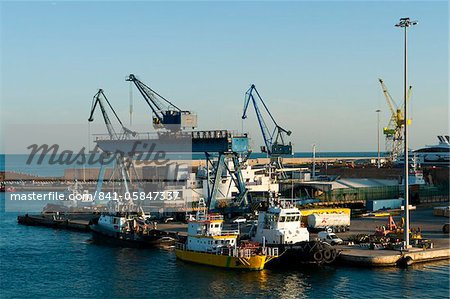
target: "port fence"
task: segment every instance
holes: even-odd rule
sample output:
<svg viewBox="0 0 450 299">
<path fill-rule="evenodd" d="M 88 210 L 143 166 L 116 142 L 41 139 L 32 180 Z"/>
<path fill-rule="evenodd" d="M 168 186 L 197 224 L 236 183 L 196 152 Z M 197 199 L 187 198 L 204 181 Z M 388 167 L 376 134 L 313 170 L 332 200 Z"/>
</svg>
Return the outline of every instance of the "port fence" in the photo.
<svg viewBox="0 0 450 299">
<path fill-rule="evenodd" d="M 343 201 L 372 200 L 383 199 L 398 198 L 400 195 L 400 186 L 384 186 L 380 187 L 375 187 L 353 188 L 348 188 L 336 189 L 324 192 L 318 199 L 325 201 Z"/>
<path fill-rule="evenodd" d="M 417 191 L 415 188 L 411 188 L 410 195 L 411 193 L 411 202 L 414 204 L 428 203 L 439 202 L 449 202 L 449 186 L 425 186 L 420 188 L 419 187 Z"/>
<path fill-rule="evenodd" d="M 400 185 L 396 186 L 383 186 L 375 187 L 353 188 L 338 189 L 327 191 L 322 194 L 318 197 L 319 200 L 327 202 L 334 202 L 338 201 L 342 202 L 364 200 L 362 201 L 400 198 L 404 196 L 404 187 Z M 422 186 L 416 185 L 410 187 L 410 196 L 412 204 L 416 204 L 432 202 L 447 201 L 449 200 L 449 186 Z"/>
</svg>

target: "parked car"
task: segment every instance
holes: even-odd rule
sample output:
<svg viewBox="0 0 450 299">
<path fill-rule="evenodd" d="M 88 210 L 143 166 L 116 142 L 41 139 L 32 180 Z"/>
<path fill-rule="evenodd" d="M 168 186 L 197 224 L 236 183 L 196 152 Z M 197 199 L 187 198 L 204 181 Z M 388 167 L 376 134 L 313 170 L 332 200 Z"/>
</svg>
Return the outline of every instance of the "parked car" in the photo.
<svg viewBox="0 0 450 299">
<path fill-rule="evenodd" d="M 342 242 L 344 241 L 335 234 L 335 233 L 327 231 L 322 231 L 318 233 L 318 235 L 319 239 L 332 245 L 336 245 L 344 243 Z"/>
<path fill-rule="evenodd" d="M 168 217 L 164 219 L 164 223 L 166 223 L 174 221 L 174 218 L 172 217 Z"/>
</svg>

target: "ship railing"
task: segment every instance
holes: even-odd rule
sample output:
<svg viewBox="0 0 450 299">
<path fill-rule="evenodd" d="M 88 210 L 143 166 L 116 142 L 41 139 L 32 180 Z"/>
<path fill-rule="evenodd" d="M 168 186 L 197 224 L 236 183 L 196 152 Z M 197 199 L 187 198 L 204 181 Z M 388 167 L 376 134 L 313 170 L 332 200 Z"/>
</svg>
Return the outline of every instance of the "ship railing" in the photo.
<svg viewBox="0 0 450 299">
<path fill-rule="evenodd" d="M 219 220 L 223 220 L 223 216 L 219 214 L 208 214 L 200 212 L 197 216 L 198 221 L 208 221 Z"/>
<path fill-rule="evenodd" d="M 209 220 L 223 220 L 223 216 L 219 214 L 219 215 L 216 214 L 212 215 L 214 214 L 210 214 L 206 216 L 206 219 Z"/>
<path fill-rule="evenodd" d="M 226 130 L 211 130 L 209 131 L 195 131 L 191 132 L 191 135 L 193 139 L 216 139 L 227 138 L 231 136 L 233 134 L 232 133 Z"/>
<path fill-rule="evenodd" d="M 279 248 L 277 247 L 263 247 L 262 251 L 263 255 L 272 256 L 279 256 Z"/>
<path fill-rule="evenodd" d="M 183 243 L 176 243 L 175 246 L 176 249 L 182 250 L 186 250 L 186 245 Z"/>
<path fill-rule="evenodd" d="M 250 249 L 236 248 L 222 248 L 216 252 L 219 255 L 225 255 L 233 257 L 244 258 L 249 258 L 254 255 L 254 250 Z"/>
<path fill-rule="evenodd" d="M 219 248 L 218 247 L 216 251 L 199 251 L 202 252 L 219 255 L 223 255 L 232 257 L 243 258 L 249 258 L 258 254 L 254 249 L 244 248 L 222 247 L 224 248 Z M 195 252 L 195 251 L 187 249 L 185 244 L 183 243 L 176 243 L 174 248 L 185 251 L 190 251 Z M 267 255 L 272 254 L 269 256 L 278 256 L 278 248 L 266 248 L 269 249 L 269 253 Z"/>
<path fill-rule="evenodd" d="M 209 130 L 205 131 L 185 131 L 180 134 L 181 137 L 186 137 L 194 139 L 226 139 L 234 137 L 247 137 L 247 133 L 240 133 L 235 130 Z M 122 139 L 135 140 L 148 140 L 157 139 L 161 136 L 157 133 L 153 132 L 133 132 L 133 134 L 125 133 L 117 133 L 114 139 L 124 140 Z M 95 141 L 106 140 L 111 140 L 111 136 L 106 133 L 98 133 L 93 135 Z"/>
<path fill-rule="evenodd" d="M 239 230 L 222 230 L 220 234 L 223 235 L 239 235 Z"/>
</svg>

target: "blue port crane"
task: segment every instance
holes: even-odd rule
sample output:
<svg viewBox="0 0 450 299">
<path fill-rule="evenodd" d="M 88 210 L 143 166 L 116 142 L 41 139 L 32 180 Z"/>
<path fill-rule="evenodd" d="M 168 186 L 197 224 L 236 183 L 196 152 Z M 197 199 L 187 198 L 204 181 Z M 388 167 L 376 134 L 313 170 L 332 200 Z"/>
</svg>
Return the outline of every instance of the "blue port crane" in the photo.
<svg viewBox="0 0 450 299">
<path fill-rule="evenodd" d="M 281 127 L 278 124 L 272 115 L 259 93 L 254 84 L 252 84 L 245 94 L 244 108 L 243 112 L 242 119 L 247 119 L 247 113 L 250 102 L 252 102 L 254 108 L 256 113 L 258 122 L 262 133 L 265 145 L 261 147 L 261 151 L 267 153 L 271 157 L 278 157 L 284 155 L 292 155 L 292 146 L 291 141 L 286 145 L 284 134 L 290 136 L 292 132 Z M 258 100 L 262 103 L 263 107 L 269 116 L 274 126 L 274 128 L 271 132 L 264 119 L 260 109 L 258 105 L 257 100 Z"/>
<path fill-rule="evenodd" d="M 101 88 L 97 92 L 93 97 L 90 115 L 88 121 L 93 123 L 94 119 L 94 113 L 97 107 L 99 107 L 101 111 L 110 139 L 111 140 L 126 140 L 137 133 L 125 127 L 109 101 Z M 133 163 L 122 155 L 115 155 L 115 167 L 110 179 L 114 177 L 117 173 L 124 188 L 125 192 L 129 192 L 129 183 L 131 183 L 131 175 L 130 177 L 131 170 L 137 178 L 136 170 L 134 168 Z M 105 108 L 105 101 L 121 126 L 122 133 L 117 133 L 115 130 Z M 96 195 L 100 194 L 101 189 L 106 168 L 102 162 L 99 174 L 96 190 Z"/>
<path fill-rule="evenodd" d="M 173 103 L 136 78 L 135 74 L 130 74 L 125 80 L 134 83 L 134 84 L 143 97 L 146 102 L 153 112 L 153 127 L 156 129 L 167 129 L 171 131 L 178 131 L 182 128 L 193 128 L 197 127 L 197 117 L 193 112 L 182 110 Z"/>
</svg>

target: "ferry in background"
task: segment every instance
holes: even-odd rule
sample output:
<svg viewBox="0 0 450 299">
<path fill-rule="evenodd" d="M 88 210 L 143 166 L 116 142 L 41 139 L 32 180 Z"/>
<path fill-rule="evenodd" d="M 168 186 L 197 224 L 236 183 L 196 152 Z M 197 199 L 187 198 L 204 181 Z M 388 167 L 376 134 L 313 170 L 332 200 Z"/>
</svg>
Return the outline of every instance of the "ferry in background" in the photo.
<svg viewBox="0 0 450 299">
<path fill-rule="evenodd" d="M 410 152 L 409 158 L 411 165 L 416 159 L 416 163 L 421 166 L 441 166 L 450 167 L 450 139 L 448 135 L 444 136 L 437 136 L 439 143 L 435 145 L 428 145 L 422 148 Z M 396 165 L 404 165 L 404 159 L 403 155 L 398 158 Z"/>
</svg>

